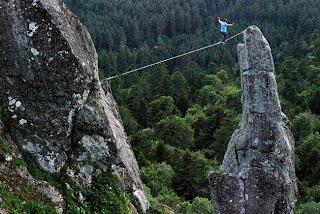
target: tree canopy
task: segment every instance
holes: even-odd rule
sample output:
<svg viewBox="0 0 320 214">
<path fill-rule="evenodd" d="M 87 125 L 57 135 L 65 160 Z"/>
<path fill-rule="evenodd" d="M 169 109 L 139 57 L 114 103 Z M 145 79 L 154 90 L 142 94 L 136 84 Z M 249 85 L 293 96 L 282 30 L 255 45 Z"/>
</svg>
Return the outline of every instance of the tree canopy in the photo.
<svg viewBox="0 0 320 214">
<path fill-rule="evenodd" d="M 291 128 L 296 140 L 296 172 L 298 177 L 299 199 L 298 213 L 318 213 L 320 200 L 319 165 L 320 125 L 320 21 L 320 5 L 318 0 L 216 0 L 107 0 L 65 0 L 89 30 L 98 51 L 100 76 L 105 77 L 120 73 L 211 44 L 221 39 L 217 16 L 225 17 L 237 24 L 228 30 L 230 37 L 251 25 L 256 25 L 261 29 L 271 45 L 276 68 L 276 77 L 282 110 L 292 122 Z M 123 121 L 140 166 L 143 180 L 149 190 L 153 213 L 169 213 L 170 209 L 177 213 L 211 213 L 213 208 L 209 201 L 208 174 L 209 170 L 217 170 L 221 162 L 232 133 L 237 127 L 242 113 L 240 73 L 237 63 L 236 44 L 241 40 L 237 38 L 223 45 L 181 58 L 123 77 L 111 81 L 113 94 L 119 106 Z"/>
</svg>

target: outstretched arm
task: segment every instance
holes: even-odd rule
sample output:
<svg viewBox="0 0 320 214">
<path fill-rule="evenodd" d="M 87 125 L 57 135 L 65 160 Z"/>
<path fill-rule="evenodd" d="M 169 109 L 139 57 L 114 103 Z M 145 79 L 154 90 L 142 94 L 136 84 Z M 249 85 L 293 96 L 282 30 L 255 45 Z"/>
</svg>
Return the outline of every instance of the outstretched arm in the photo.
<svg viewBox="0 0 320 214">
<path fill-rule="evenodd" d="M 234 23 L 230 24 L 227 25 L 231 27 L 235 25 L 235 23 Z"/>
</svg>

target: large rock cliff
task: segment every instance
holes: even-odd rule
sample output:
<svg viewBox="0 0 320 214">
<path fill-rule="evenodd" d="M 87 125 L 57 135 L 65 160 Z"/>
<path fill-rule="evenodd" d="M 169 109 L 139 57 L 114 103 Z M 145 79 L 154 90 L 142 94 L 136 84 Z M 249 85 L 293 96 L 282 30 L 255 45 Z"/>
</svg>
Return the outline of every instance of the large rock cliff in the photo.
<svg viewBox="0 0 320 214">
<path fill-rule="evenodd" d="M 122 187 L 133 195 L 143 211 L 147 211 L 149 204 L 145 195 L 139 175 L 139 168 L 123 127 L 115 102 L 110 94 L 105 95 L 99 84 L 97 57 L 95 49 L 89 34 L 76 17 L 61 0 L 1 0 L 0 5 L 0 105 L 6 107 L 10 112 L 10 116 L 16 123 L 18 127 L 17 138 L 20 147 L 26 152 L 33 155 L 40 166 L 49 173 L 62 173 L 70 177 L 81 186 L 90 186 L 96 170 L 105 171 L 112 168 L 122 177 Z M 94 168 L 91 163 L 99 166 Z"/>
<path fill-rule="evenodd" d="M 297 193 L 294 163 L 294 139 L 287 125 L 288 121 L 285 115 L 282 113 L 277 92 L 277 85 L 274 74 L 275 70 L 270 46 L 260 30 L 255 26 L 251 26 L 244 34 L 244 44 L 238 44 L 238 55 L 241 74 L 242 85 L 243 95 L 242 93 L 243 115 L 237 130 L 233 134 L 229 143 L 220 172 L 211 172 L 210 177 L 210 185 L 212 189 L 212 196 L 217 214 L 293 214 L 296 201 L 296 193 Z"/>
</svg>

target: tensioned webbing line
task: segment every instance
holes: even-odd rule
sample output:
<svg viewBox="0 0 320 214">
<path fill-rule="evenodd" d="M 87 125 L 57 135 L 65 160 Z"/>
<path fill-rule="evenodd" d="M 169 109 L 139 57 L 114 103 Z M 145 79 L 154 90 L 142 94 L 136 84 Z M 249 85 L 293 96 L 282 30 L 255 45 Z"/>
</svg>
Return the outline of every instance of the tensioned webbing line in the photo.
<svg viewBox="0 0 320 214">
<path fill-rule="evenodd" d="M 136 69 L 126 72 L 113 76 L 106 78 L 107 81 L 122 76 L 135 72 L 141 70 L 157 65 L 171 60 L 197 52 L 202 50 L 207 49 L 214 46 L 221 44 L 223 42 L 217 42 L 217 43 L 206 46 L 195 50 L 193 50 L 189 52 L 178 55 L 164 60 L 159 61 L 155 63 L 150 64 Z M 244 32 L 245 32 L 245 30 L 229 38 L 224 42 L 226 42 L 238 36 Z"/>
</svg>

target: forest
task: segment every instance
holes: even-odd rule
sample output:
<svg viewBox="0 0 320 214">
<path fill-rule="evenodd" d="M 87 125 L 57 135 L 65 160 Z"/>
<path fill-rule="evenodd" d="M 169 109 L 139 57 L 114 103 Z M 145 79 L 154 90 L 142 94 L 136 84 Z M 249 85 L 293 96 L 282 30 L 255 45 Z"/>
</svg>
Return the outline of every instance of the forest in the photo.
<svg viewBox="0 0 320 214">
<path fill-rule="evenodd" d="M 237 24 L 229 30 L 230 37 L 251 25 L 256 25 L 261 29 L 271 45 L 276 66 L 276 76 L 282 109 L 291 121 L 290 125 L 296 141 L 296 171 L 299 191 L 297 213 L 315 214 L 320 212 L 320 45 L 320 5 L 318 0 L 258 0 L 156 0 L 64 0 L 72 11 L 78 15 L 91 34 L 99 56 L 100 77 L 105 78 L 214 43 L 221 39 L 217 17 L 224 17 Z M 168 62 L 155 67 L 110 81 L 113 95 L 117 101 L 124 125 L 139 163 L 142 178 L 152 206 L 151 213 L 177 213 L 186 214 L 197 213 L 201 214 L 213 213 L 208 184 L 208 173 L 212 170 L 218 170 L 232 133 L 237 128 L 242 113 L 240 80 L 237 62 L 236 44 L 241 41 L 241 37 L 220 46 Z"/>
</svg>

